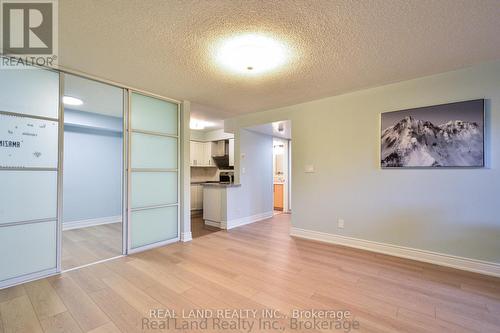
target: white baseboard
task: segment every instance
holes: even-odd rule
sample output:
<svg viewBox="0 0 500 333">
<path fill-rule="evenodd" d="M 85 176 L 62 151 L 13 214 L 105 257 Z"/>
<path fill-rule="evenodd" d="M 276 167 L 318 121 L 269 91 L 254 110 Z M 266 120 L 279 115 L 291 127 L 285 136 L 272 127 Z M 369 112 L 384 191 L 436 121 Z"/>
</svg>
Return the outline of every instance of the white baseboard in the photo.
<svg viewBox="0 0 500 333">
<path fill-rule="evenodd" d="M 192 241 L 192 233 L 190 232 L 184 232 L 182 233 L 181 233 L 180 237 L 180 241 L 183 242 L 187 242 Z"/>
<path fill-rule="evenodd" d="M 249 224 L 273 217 L 273 211 L 269 211 L 271 212 L 267 212 L 250 216 L 231 220 L 222 222 L 221 228 L 226 229 L 230 229 L 241 226 Z"/>
<path fill-rule="evenodd" d="M 290 233 L 291 236 L 351 247 L 370 251 L 423 262 L 474 272 L 497 277 L 500 277 L 500 263 L 491 262 L 461 257 L 445 254 L 395 245 L 359 239 L 350 237 L 327 233 L 292 227 Z"/>
<path fill-rule="evenodd" d="M 122 222 L 122 218 L 119 214 L 118 216 L 114 216 L 106 217 L 91 219 L 72 221 L 64 222 L 63 225 L 63 231 L 82 228 L 100 225 L 115 223 L 120 223 Z"/>
<path fill-rule="evenodd" d="M 222 224 L 221 222 L 217 222 L 209 220 L 204 220 L 204 224 L 208 226 L 222 229 Z"/>
</svg>

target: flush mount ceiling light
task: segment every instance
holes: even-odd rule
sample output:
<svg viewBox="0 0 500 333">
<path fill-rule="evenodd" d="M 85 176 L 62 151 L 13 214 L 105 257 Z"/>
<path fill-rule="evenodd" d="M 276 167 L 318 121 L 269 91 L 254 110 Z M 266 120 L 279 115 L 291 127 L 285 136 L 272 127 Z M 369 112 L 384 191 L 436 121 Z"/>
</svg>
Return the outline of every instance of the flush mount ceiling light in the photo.
<svg viewBox="0 0 500 333">
<path fill-rule="evenodd" d="M 83 104 L 83 101 L 80 99 L 74 97 L 68 96 L 63 96 L 63 102 L 65 105 L 78 106 Z"/>
<path fill-rule="evenodd" d="M 249 75 L 265 73 L 274 70 L 287 63 L 290 57 L 290 51 L 285 42 L 283 42 L 262 34 L 242 34 L 223 40 L 217 45 L 215 56 L 217 63 L 224 68 L 233 72 Z"/>
<path fill-rule="evenodd" d="M 190 129 L 197 130 L 202 130 L 206 128 L 207 127 L 213 126 L 213 123 L 201 120 L 194 119 L 190 119 Z"/>
</svg>

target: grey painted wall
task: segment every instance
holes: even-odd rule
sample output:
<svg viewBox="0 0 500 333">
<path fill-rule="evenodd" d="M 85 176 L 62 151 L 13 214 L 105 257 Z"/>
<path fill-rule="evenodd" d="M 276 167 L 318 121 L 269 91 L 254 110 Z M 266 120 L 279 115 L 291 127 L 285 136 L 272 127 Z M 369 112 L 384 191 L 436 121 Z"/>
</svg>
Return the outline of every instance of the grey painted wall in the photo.
<svg viewBox="0 0 500 333">
<path fill-rule="evenodd" d="M 459 256 L 500 263 L 500 169 L 498 164 L 500 160 L 500 61 L 446 73 L 365 90 L 230 119 L 225 122 L 226 131 L 235 131 L 248 126 L 286 119 L 292 120 L 293 153 L 292 158 L 293 205 L 292 223 L 295 227 Z M 482 169 L 382 170 L 379 166 L 380 113 L 390 111 L 474 99 L 487 98 L 486 129 L 486 157 L 487 167 Z M 316 173 L 305 173 L 303 167 L 313 163 Z M 337 228 L 337 218 L 345 219 L 345 229 Z M 259 196 L 254 194 L 253 200 Z"/>
<path fill-rule="evenodd" d="M 116 216 L 121 215 L 122 199 L 122 119 L 83 112 L 65 110 L 64 156 L 63 203 L 64 222 Z"/>
<path fill-rule="evenodd" d="M 243 153 L 245 158 L 239 158 L 238 162 L 235 166 L 235 170 L 239 170 L 239 178 L 235 181 L 241 183 L 241 187 L 236 188 L 230 193 L 234 193 L 235 198 L 230 201 L 235 203 L 228 206 L 228 219 L 232 220 L 271 212 L 273 211 L 273 140 L 270 136 L 242 129 L 235 136 L 235 145 L 239 148 L 234 153 L 240 157 Z"/>
</svg>

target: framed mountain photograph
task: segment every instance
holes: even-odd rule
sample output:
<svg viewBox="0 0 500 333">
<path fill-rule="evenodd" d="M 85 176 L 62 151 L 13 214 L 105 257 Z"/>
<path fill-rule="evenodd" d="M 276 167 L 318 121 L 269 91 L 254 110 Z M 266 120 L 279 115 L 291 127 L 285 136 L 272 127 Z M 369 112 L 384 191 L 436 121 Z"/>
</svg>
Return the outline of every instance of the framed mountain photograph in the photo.
<svg viewBox="0 0 500 333">
<path fill-rule="evenodd" d="M 381 114 L 381 168 L 406 168 L 463 167 L 484 167 L 484 99 L 473 100 L 411 109 L 384 113 Z"/>
</svg>

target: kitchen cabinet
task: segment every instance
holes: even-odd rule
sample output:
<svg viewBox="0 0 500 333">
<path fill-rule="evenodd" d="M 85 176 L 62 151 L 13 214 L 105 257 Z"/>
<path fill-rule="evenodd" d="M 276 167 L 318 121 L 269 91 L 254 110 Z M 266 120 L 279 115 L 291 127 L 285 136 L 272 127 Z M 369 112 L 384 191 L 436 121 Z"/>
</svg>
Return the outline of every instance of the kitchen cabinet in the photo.
<svg viewBox="0 0 500 333">
<path fill-rule="evenodd" d="M 203 203 L 203 215 L 204 223 L 209 226 L 213 227 L 217 227 L 223 229 L 221 224 L 225 217 L 226 216 L 223 204 L 226 192 L 226 188 L 222 187 L 212 186 L 208 186 L 203 189 L 205 199 Z"/>
<path fill-rule="evenodd" d="M 206 142 L 190 141 L 190 165 L 194 167 L 214 167 L 216 166 L 212 158 L 212 142 Z"/>
<path fill-rule="evenodd" d="M 222 156 L 226 154 L 225 141 L 223 140 L 218 140 L 220 141 L 216 141 L 212 142 L 212 156 Z"/>
<path fill-rule="evenodd" d="M 203 208 L 203 185 L 199 184 L 191 184 L 191 210 L 202 210 Z"/>
<path fill-rule="evenodd" d="M 276 210 L 280 210 L 282 211 L 284 206 L 283 203 L 284 199 L 283 198 L 283 184 L 274 184 L 274 209 Z"/>
<path fill-rule="evenodd" d="M 213 167 L 216 165 L 215 164 L 212 158 L 212 143 L 210 142 L 203 143 L 202 161 L 205 166 Z"/>
<path fill-rule="evenodd" d="M 201 142 L 194 141 L 190 141 L 190 165 L 192 166 L 196 166 L 199 164 L 201 164 L 200 155 Z"/>
<path fill-rule="evenodd" d="M 234 166 L 234 139 L 229 139 L 229 166 Z"/>
</svg>

